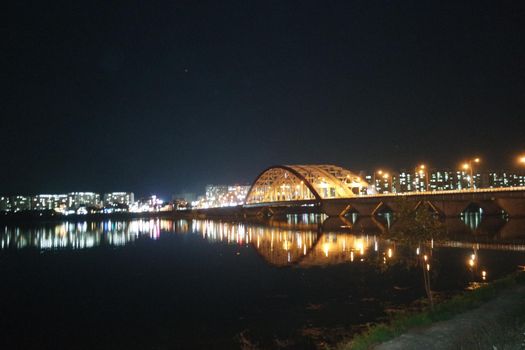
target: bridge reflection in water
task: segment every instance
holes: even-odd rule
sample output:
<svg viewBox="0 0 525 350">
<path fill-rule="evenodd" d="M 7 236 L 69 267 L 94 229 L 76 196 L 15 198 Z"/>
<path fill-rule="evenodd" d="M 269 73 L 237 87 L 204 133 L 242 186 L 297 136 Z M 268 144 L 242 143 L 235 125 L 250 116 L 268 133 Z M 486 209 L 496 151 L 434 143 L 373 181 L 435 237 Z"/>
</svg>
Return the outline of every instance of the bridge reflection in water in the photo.
<svg viewBox="0 0 525 350">
<path fill-rule="evenodd" d="M 236 223 L 205 220 L 166 220 L 156 219 L 146 220 L 63 223 L 55 225 L 40 225 L 33 227 L 4 227 L 0 236 L 0 250 L 19 249 L 31 247 L 43 250 L 86 249 L 101 246 L 122 246 L 140 239 L 158 239 L 162 234 L 198 234 L 211 243 L 217 242 L 252 247 L 262 259 L 272 266 L 305 268 L 318 266 L 362 262 L 384 264 L 397 263 L 399 247 L 393 242 L 381 238 L 383 233 L 391 226 L 390 218 L 351 217 L 347 219 L 331 218 L 321 215 L 306 214 L 302 215 L 292 215 L 279 219 L 273 218 L 263 221 L 247 223 Z M 481 218 L 474 216 L 466 216 L 462 219 L 449 219 L 444 222 L 450 240 L 429 247 L 428 255 L 432 256 L 432 249 L 439 246 L 466 250 L 465 259 L 467 268 L 474 268 L 470 258 L 474 254 L 477 258 L 484 250 L 515 252 L 523 252 L 523 259 L 520 264 L 525 266 L 525 218 L 506 220 L 494 218 Z M 479 273 L 487 275 L 483 266 L 479 266 Z M 428 268 L 432 268 L 432 262 L 429 257 Z M 417 249 L 413 254 L 419 254 L 421 249 Z"/>
<path fill-rule="evenodd" d="M 269 220 L 263 225 L 249 225 L 241 223 L 236 224 L 195 220 L 192 224 L 192 231 L 201 234 L 206 240 L 234 243 L 241 245 L 249 244 L 253 246 L 261 257 L 271 265 L 282 267 L 286 266 L 305 267 L 318 266 L 348 262 L 358 262 L 371 259 L 385 264 L 396 259 L 396 252 L 398 248 L 395 243 L 381 238 L 380 234 L 367 234 L 357 220 L 354 225 L 347 225 L 341 220 L 339 230 L 328 230 L 324 228 L 326 221 L 322 223 L 319 216 L 305 215 L 303 220 L 297 220 L 297 216 L 291 216 L 286 220 Z M 486 250 L 523 252 L 525 261 L 525 220 L 512 220 L 501 224 L 502 229 L 512 222 L 512 226 L 521 227 L 522 236 L 515 235 L 512 240 L 497 239 L 498 233 L 481 236 L 479 232 L 479 227 L 473 230 L 459 219 L 446 223 L 451 239 L 440 243 L 431 244 L 430 249 L 440 247 L 468 249 L 467 258 L 473 251 L 476 255 L 481 251 Z M 380 227 L 376 230 L 384 229 L 385 225 Z"/>
</svg>

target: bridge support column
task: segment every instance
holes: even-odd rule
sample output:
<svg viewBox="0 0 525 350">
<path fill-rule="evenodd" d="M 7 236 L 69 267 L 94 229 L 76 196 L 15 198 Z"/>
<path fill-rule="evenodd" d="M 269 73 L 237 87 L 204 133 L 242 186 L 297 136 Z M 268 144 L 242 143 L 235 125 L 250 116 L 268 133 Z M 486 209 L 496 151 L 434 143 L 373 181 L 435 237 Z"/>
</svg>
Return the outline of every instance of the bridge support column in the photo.
<svg viewBox="0 0 525 350">
<path fill-rule="evenodd" d="M 331 217 L 343 216 L 347 213 L 350 208 L 350 205 L 345 201 L 336 201 L 324 200 L 321 205 L 321 212 Z"/>
<path fill-rule="evenodd" d="M 322 226 L 323 232 L 330 231 L 336 231 L 347 230 L 345 231 L 351 230 L 352 226 L 352 224 L 345 217 L 341 216 L 336 216 L 338 217 L 330 217 L 325 220 L 322 224 Z"/>
<path fill-rule="evenodd" d="M 525 198 L 499 198 L 495 200 L 499 206 L 511 217 L 525 217 Z"/>
<path fill-rule="evenodd" d="M 372 235 L 385 233 L 386 229 L 375 217 L 371 216 L 367 216 L 365 217 L 359 217 L 355 223 L 352 227 L 351 233 L 358 235 L 361 234 L 365 234 Z"/>
<path fill-rule="evenodd" d="M 399 212 L 402 209 L 403 205 L 410 205 L 414 210 L 419 204 L 419 202 L 417 201 L 409 201 L 411 202 L 406 201 L 406 203 L 398 201 L 383 201 L 384 205 L 391 209 L 393 213 Z"/>
<path fill-rule="evenodd" d="M 351 207 L 357 211 L 360 216 L 372 216 L 376 213 L 377 209 L 381 206 L 381 202 L 352 202 Z"/>
<path fill-rule="evenodd" d="M 459 200 L 442 200 L 438 201 L 428 201 L 434 209 L 438 210 L 440 214 L 444 215 L 446 217 L 458 217 L 467 207 L 470 203 L 469 201 Z"/>
</svg>

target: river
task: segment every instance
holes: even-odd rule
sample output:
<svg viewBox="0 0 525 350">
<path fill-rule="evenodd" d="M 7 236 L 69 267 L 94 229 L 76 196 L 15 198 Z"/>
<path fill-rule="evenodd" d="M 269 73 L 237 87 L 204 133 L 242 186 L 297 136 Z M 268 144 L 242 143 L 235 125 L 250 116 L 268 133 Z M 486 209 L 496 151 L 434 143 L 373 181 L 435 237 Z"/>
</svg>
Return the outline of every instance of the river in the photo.
<svg viewBox="0 0 525 350">
<path fill-rule="evenodd" d="M 4 349 L 83 349 L 268 348 L 313 349 L 336 344 L 371 324 L 388 318 L 389 314 L 402 309 L 418 309 L 426 300 L 422 269 L 429 271 L 431 287 L 437 299 L 475 288 L 523 267 L 525 263 L 525 219 L 481 218 L 474 214 L 446 221 L 447 241 L 429 243 L 417 248 L 400 245 L 382 238 L 391 221 L 388 216 L 376 219 L 352 217 L 342 220 L 316 215 L 292 215 L 286 217 L 247 223 L 194 220 L 140 219 L 125 221 L 72 222 L 6 225 L 0 226 L 0 347 Z"/>
</svg>

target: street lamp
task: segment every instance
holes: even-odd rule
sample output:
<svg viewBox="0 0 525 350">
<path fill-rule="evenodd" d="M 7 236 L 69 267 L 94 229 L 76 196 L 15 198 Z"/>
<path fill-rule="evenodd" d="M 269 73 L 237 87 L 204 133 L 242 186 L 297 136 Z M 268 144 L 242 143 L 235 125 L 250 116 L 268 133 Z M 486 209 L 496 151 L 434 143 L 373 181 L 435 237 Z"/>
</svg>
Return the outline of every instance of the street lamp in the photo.
<svg viewBox="0 0 525 350">
<path fill-rule="evenodd" d="M 465 170 L 469 170 L 470 172 L 470 188 L 473 189 L 474 189 L 474 171 L 474 164 L 479 164 L 480 162 L 480 158 L 476 158 L 470 160 L 462 165 L 462 168 Z"/>
</svg>

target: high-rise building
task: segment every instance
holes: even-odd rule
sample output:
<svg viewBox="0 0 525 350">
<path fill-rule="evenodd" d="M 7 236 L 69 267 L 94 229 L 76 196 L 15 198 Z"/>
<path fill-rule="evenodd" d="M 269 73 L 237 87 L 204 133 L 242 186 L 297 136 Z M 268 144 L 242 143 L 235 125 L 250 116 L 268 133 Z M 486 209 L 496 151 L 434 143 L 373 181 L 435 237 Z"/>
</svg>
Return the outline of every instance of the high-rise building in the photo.
<svg viewBox="0 0 525 350">
<path fill-rule="evenodd" d="M 36 195 L 31 197 L 31 210 L 53 210 L 58 208 L 65 209 L 68 203 L 68 196 L 64 194 L 42 194 Z"/>
<path fill-rule="evenodd" d="M 0 211 L 8 212 L 12 210 L 12 204 L 9 196 L 1 196 L 0 199 Z"/>
<path fill-rule="evenodd" d="M 134 203 L 134 193 L 130 192 L 113 192 L 109 193 L 105 193 L 103 203 L 105 207 L 125 206 L 129 207 L 130 206 Z"/>
<path fill-rule="evenodd" d="M 211 185 L 211 184 L 206 186 L 205 191 L 205 200 L 207 204 L 208 207 L 220 207 L 221 201 L 222 198 L 227 195 L 228 191 L 228 186 L 226 185 Z"/>
<path fill-rule="evenodd" d="M 505 171 L 500 171 L 496 172 L 492 171 L 485 174 L 483 184 L 484 187 L 492 188 L 501 187 L 514 187 L 525 186 L 525 175 L 522 175 Z"/>
<path fill-rule="evenodd" d="M 129 208 L 129 211 L 134 212 L 155 212 L 159 211 L 164 205 L 164 201 L 155 195 L 151 195 L 151 196 L 138 199 L 138 200 L 132 203 Z"/>
<path fill-rule="evenodd" d="M 88 192 L 73 192 L 68 194 L 68 207 L 72 209 L 77 209 L 80 207 L 96 207 L 100 206 L 100 196 L 98 193 Z"/>
<path fill-rule="evenodd" d="M 411 192 L 414 190 L 413 179 L 413 174 L 404 170 L 397 175 L 396 176 L 396 192 Z"/>
<path fill-rule="evenodd" d="M 434 191 L 451 190 L 455 189 L 455 173 L 451 171 L 447 170 L 433 170 L 430 175 L 430 179 L 429 190 Z"/>
<path fill-rule="evenodd" d="M 205 208 L 220 207 L 241 205 L 244 204 L 245 199 L 251 186 L 247 185 L 207 185 L 205 191 L 205 196 L 191 203 L 194 206 L 200 208 Z"/>
<path fill-rule="evenodd" d="M 26 211 L 31 209 L 31 197 L 27 196 L 19 195 L 15 195 L 17 196 L 12 196 L 10 200 L 11 202 L 11 211 L 15 212 L 22 211 Z"/>
<path fill-rule="evenodd" d="M 414 173 L 414 181 L 413 179 L 414 191 L 418 192 L 427 191 L 427 187 L 429 187 L 428 179 L 428 175 L 427 172 L 423 171 L 419 171 Z"/>
</svg>

